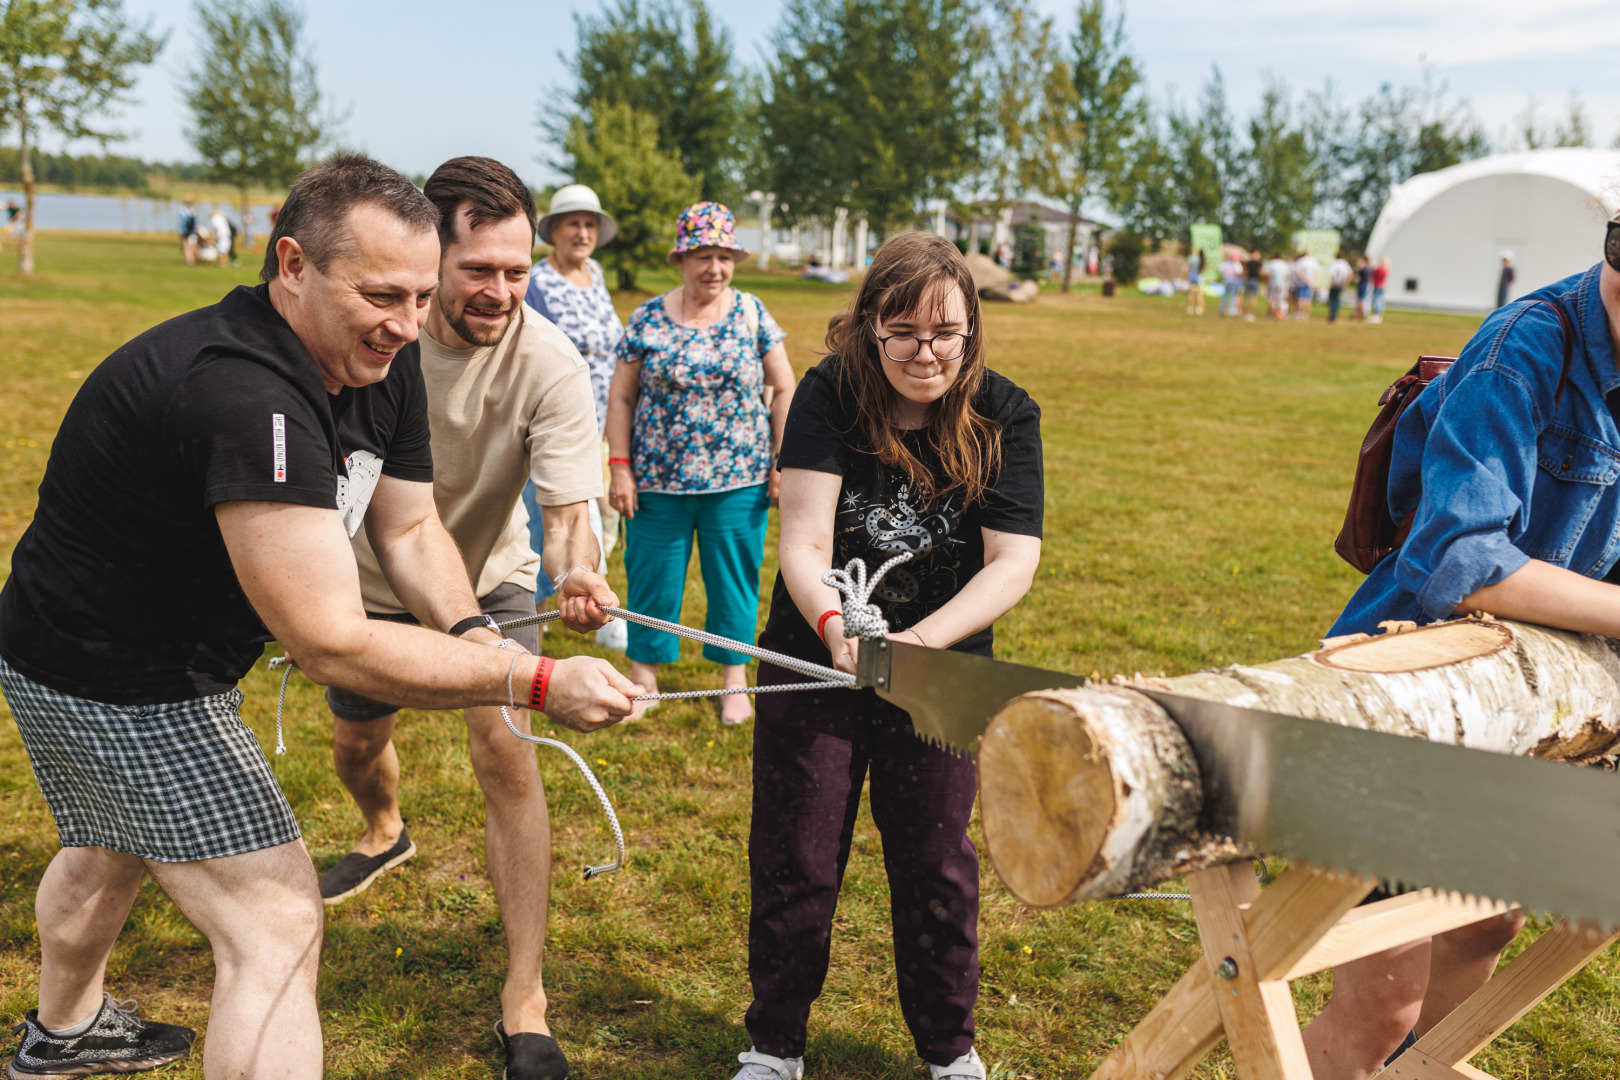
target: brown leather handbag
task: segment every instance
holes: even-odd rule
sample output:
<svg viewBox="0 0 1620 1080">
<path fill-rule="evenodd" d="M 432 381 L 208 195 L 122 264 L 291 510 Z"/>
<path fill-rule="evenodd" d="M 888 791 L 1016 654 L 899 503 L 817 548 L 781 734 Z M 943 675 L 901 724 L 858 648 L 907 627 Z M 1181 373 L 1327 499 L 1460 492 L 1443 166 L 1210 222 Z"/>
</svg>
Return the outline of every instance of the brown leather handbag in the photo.
<svg viewBox="0 0 1620 1080">
<path fill-rule="evenodd" d="M 1384 557 L 1404 544 L 1415 517 L 1415 508 L 1397 523 L 1389 509 L 1389 476 L 1397 425 L 1409 405 L 1415 401 L 1424 388 L 1450 368 L 1456 358 L 1423 355 L 1408 372 L 1385 390 L 1378 402 L 1380 410 L 1363 441 L 1344 523 L 1334 545 L 1337 553 L 1360 572 L 1369 573 Z M 1545 304 L 1557 313 L 1562 329 L 1562 365 L 1554 400 L 1557 404 L 1568 379 L 1574 339 L 1573 328 L 1561 305 L 1538 299 L 1529 302 Z"/>
</svg>

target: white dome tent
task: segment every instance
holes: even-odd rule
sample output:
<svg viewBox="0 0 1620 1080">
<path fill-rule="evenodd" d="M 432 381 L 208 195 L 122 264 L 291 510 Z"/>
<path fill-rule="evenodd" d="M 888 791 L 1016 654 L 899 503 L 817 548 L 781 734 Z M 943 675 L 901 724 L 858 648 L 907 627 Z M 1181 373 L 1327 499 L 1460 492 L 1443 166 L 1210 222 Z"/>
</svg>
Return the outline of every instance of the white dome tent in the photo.
<svg viewBox="0 0 1620 1080">
<path fill-rule="evenodd" d="M 1560 148 L 1496 155 L 1419 175 L 1393 187 L 1371 233 L 1367 253 L 1374 262 L 1386 256 L 1391 264 L 1386 296 L 1389 307 L 1488 312 L 1495 304 L 1502 254 L 1511 252 L 1517 275 L 1509 297 L 1517 297 L 1590 267 L 1601 257 L 1604 223 L 1620 203 L 1620 149 Z"/>
</svg>

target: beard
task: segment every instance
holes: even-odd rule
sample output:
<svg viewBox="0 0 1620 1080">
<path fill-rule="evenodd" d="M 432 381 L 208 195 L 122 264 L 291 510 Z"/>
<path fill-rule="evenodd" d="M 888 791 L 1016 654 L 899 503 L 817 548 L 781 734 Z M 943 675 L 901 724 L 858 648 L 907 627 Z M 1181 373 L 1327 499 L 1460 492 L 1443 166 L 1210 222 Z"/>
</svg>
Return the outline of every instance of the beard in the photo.
<svg viewBox="0 0 1620 1080">
<path fill-rule="evenodd" d="M 516 311 L 515 307 L 507 312 L 498 325 L 487 330 L 476 329 L 467 322 L 465 305 L 453 314 L 446 314 L 446 320 L 454 332 L 464 341 L 478 347 L 487 347 L 499 343 L 510 326 Z"/>
</svg>

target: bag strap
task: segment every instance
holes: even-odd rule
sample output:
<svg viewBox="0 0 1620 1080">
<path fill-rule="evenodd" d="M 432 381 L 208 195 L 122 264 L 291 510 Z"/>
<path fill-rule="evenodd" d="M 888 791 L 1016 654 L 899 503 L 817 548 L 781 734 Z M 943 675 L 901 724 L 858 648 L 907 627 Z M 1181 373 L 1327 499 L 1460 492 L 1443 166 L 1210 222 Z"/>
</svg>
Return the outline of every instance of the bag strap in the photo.
<svg viewBox="0 0 1620 1080">
<path fill-rule="evenodd" d="M 752 294 L 737 290 L 739 303 L 742 305 L 745 324 L 750 336 L 750 340 L 757 352 L 757 342 L 761 319 L 758 299 Z"/>
<path fill-rule="evenodd" d="M 1549 300 L 1538 298 L 1531 298 L 1528 302 L 1548 306 L 1554 311 L 1559 320 L 1562 332 L 1562 360 L 1559 380 L 1555 392 L 1554 402 L 1555 406 L 1559 403 L 1563 391 L 1567 383 L 1572 362 L 1575 333 L 1572 323 L 1561 305 Z"/>
</svg>

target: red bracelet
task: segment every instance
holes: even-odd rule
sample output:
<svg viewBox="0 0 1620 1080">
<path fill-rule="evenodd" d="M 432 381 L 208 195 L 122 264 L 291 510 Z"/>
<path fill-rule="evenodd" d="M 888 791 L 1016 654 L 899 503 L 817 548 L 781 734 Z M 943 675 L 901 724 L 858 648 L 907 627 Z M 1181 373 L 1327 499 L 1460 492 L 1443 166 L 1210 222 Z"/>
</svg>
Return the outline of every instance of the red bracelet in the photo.
<svg viewBox="0 0 1620 1080">
<path fill-rule="evenodd" d="M 817 630 L 818 638 L 824 639 L 824 628 L 827 621 L 832 617 L 837 616 L 841 617 L 841 611 L 834 609 L 829 609 L 820 616 L 817 625 Z"/>
<path fill-rule="evenodd" d="M 630 458 L 626 457 L 610 457 L 608 459 L 609 466 L 619 465 L 630 466 L 632 463 Z"/>
<path fill-rule="evenodd" d="M 539 660 L 531 687 L 529 698 L 529 709 L 540 713 L 544 711 L 550 676 L 555 666 L 555 660 L 551 658 L 542 656 Z"/>
</svg>

